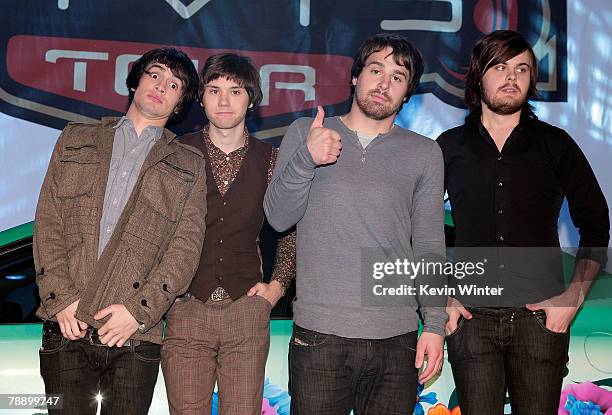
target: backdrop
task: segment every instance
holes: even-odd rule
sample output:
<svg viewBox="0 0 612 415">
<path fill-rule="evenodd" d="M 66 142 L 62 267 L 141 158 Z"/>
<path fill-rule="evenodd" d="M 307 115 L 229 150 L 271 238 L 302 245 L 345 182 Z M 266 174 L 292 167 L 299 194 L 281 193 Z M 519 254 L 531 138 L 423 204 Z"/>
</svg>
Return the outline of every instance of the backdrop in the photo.
<svg viewBox="0 0 612 415">
<path fill-rule="evenodd" d="M 582 148 L 592 166 L 608 201 L 612 200 L 612 123 L 610 94 L 612 3 L 608 0 L 375 0 L 270 0 L 249 2 L 236 0 L 109 0 L 102 2 L 80 2 L 65 0 L 38 2 L 0 0 L 5 11 L 0 31 L 0 170 L 0 238 L 32 222 L 38 194 L 53 145 L 67 121 L 87 122 L 105 115 L 121 115 L 126 109 L 128 91 L 124 82 L 130 64 L 148 49 L 168 44 L 185 50 L 200 69 L 208 55 L 229 49 L 251 57 L 260 71 L 265 95 L 260 109 L 248 121 L 249 128 L 258 138 L 278 144 L 287 126 L 298 116 L 311 115 L 316 105 L 324 105 L 328 115 L 340 114 L 348 110 L 351 55 L 366 37 L 377 32 L 393 31 L 409 37 L 421 51 L 427 65 L 417 93 L 403 109 L 397 123 L 434 139 L 443 131 L 462 123 L 464 115 L 462 84 L 472 46 L 479 37 L 497 28 L 519 30 L 531 42 L 540 65 L 538 88 L 542 94 L 535 106 L 538 117 L 567 130 Z M 599 283 L 574 325 L 569 372 L 565 385 L 590 380 L 609 387 L 612 370 L 610 331 L 610 287 Z M 268 370 L 275 392 L 285 397 L 287 326 L 277 324 Z M 452 409 L 454 387 L 446 365 L 445 374 L 424 392 L 436 391 L 438 400 Z M 570 248 L 577 245 L 577 234 L 565 206 L 558 226 L 563 246 Z M 24 372 L 6 372 L 4 361 L 0 373 L 6 380 L 17 373 L 28 374 L 24 380 L 35 389 L 40 388 L 36 362 L 25 357 Z M 199 108 L 193 108 L 185 122 L 171 127 L 179 133 L 199 128 L 205 121 Z M 436 402 L 422 399 L 425 410 Z M 2 388 L 15 388 L 2 380 Z"/>
</svg>

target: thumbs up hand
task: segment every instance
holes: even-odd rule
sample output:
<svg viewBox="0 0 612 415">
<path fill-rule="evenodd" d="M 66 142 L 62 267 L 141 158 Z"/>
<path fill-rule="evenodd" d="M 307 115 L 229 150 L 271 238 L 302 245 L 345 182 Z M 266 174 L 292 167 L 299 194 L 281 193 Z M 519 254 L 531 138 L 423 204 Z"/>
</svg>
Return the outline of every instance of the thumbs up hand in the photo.
<svg viewBox="0 0 612 415">
<path fill-rule="evenodd" d="M 336 162 L 339 156 L 342 147 L 340 135 L 336 131 L 322 127 L 325 114 L 322 107 L 318 105 L 317 114 L 310 128 L 306 143 L 312 158 L 316 165 L 330 164 Z"/>
</svg>

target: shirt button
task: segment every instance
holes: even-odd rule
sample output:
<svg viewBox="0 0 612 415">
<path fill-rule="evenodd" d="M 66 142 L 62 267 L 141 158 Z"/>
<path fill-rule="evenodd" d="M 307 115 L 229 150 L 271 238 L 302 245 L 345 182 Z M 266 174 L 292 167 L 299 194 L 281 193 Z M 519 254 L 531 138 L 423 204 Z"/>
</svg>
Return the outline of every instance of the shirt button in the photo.
<svg viewBox="0 0 612 415">
<path fill-rule="evenodd" d="M 499 236 L 498 239 L 501 243 L 502 242 L 504 241 L 504 237 L 503 236 Z"/>
<path fill-rule="evenodd" d="M 139 282 L 135 282 L 133 285 L 134 290 L 135 289 L 138 289 L 140 285 Z"/>
<path fill-rule="evenodd" d="M 121 177 L 124 178 L 127 176 L 127 172 L 125 170 L 123 173 L 122 171 Z"/>
<path fill-rule="evenodd" d="M 106 228 L 106 233 L 110 233 L 111 232 L 111 228 L 112 227 L 108 226 Z"/>
<path fill-rule="evenodd" d="M 225 160 L 228 161 L 230 161 L 230 157 L 228 156 L 226 156 Z"/>
<path fill-rule="evenodd" d="M 500 209 L 496 212 L 499 214 L 503 214 L 503 209 Z"/>
<path fill-rule="evenodd" d="M 502 156 L 498 156 L 497 159 L 499 161 L 500 161 L 504 158 Z"/>
<path fill-rule="evenodd" d="M 226 180 L 222 183 L 224 183 L 224 185 L 228 185 L 229 182 Z"/>
<path fill-rule="evenodd" d="M 503 182 L 499 181 L 501 182 L 498 182 L 498 187 L 501 187 L 499 188 L 503 187 Z"/>
<path fill-rule="evenodd" d="M 133 149 L 129 152 L 132 154 L 136 153 L 135 152 L 135 149 Z"/>
<path fill-rule="evenodd" d="M 115 206 L 115 208 L 118 204 L 118 200 L 116 197 L 113 201 L 113 206 Z"/>
</svg>

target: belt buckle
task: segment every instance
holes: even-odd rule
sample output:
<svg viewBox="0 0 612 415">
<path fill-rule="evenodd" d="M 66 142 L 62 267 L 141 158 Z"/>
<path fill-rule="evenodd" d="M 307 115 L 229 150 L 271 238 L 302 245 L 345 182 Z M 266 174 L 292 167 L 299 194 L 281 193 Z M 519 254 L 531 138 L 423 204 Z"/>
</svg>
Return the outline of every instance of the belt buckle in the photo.
<svg viewBox="0 0 612 415">
<path fill-rule="evenodd" d="M 212 293 L 210 296 L 210 299 L 215 302 L 221 301 L 225 299 L 229 298 L 229 296 L 225 290 L 221 287 L 217 287 Z"/>
</svg>

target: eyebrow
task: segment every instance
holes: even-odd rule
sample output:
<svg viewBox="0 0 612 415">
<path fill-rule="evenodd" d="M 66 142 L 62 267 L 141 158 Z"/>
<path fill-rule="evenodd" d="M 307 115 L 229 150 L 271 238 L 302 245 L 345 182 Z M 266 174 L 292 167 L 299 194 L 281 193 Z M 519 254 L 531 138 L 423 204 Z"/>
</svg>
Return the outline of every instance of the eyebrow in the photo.
<svg viewBox="0 0 612 415">
<path fill-rule="evenodd" d="M 395 74 L 403 76 L 405 79 L 408 76 L 407 71 L 403 71 L 399 69 L 397 69 L 392 72 Z M 367 64 L 368 67 L 372 65 L 383 67 L 385 66 L 384 63 L 383 63 L 379 61 L 373 61 Z"/>
</svg>

